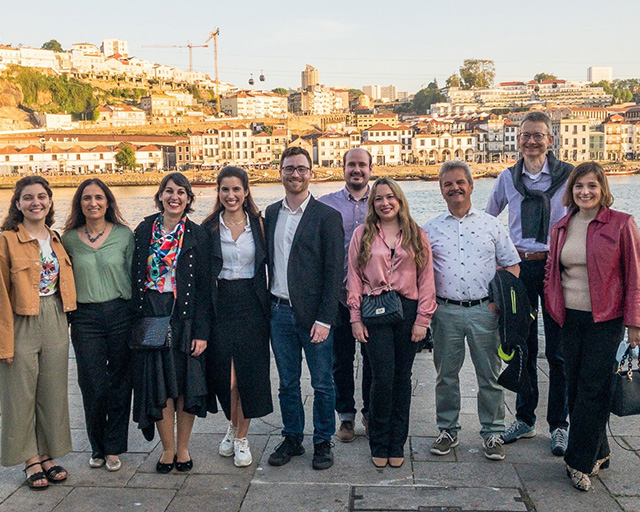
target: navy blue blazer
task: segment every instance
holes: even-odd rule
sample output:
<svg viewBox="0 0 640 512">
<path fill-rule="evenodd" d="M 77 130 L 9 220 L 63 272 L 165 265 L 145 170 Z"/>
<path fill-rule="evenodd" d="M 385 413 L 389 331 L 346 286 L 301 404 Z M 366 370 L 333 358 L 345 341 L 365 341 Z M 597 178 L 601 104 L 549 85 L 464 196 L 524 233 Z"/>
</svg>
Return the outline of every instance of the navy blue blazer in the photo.
<svg viewBox="0 0 640 512">
<path fill-rule="evenodd" d="M 311 196 L 293 239 L 287 270 L 287 275 L 291 305 L 298 325 L 310 330 L 315 321 L 335 325 L 337 316 L 344 271 L 344 232 L 341 214 L 336 210 L 316 200 Z M 265 225 L 268 253 L 269 276 L 273 276 L 275 230 L 279 211 L 282 204 L 282 200 L 267 207 L 265 214 Z"/>
</svg>

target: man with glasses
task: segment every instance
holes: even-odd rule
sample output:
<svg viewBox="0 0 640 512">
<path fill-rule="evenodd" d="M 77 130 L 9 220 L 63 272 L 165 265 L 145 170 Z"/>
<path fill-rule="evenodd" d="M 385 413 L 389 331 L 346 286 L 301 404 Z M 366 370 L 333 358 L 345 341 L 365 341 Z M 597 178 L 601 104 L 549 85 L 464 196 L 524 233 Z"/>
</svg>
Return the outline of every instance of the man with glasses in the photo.
<svg viewBox="0 0 640 512">
<path fill-rule="evenodd" d="M 271 342 L 280 379 L 279 398 L 283 424 L 283 440 L 268 459 L 269 465 L 280 466 L 288 463 L 292 456 L 303 455 L 304 410 L 301 393 L 301 376 L 302 354 L 304 350 L 314 392 L 313 409 L 314 430 L 313 435 L 314 451 L 312 467 L 319 470 L 333 466 L 331 438 L 335 431 L 335 398 L 332 375 L 333 351 L 333 336 L 331 326 L 336 322 L 343 275 L 344 235 L 340 213 L 313 198 L 308 189 L 312 173 L 312 161 L 307 151 L 299 147 L 288 147 L 282 155 L 280 173 L 286 197 L 266 208 L 265 220 L 272 305 Z"/>
<path fill-rule="evenodd" d="M 523 118 L 518 137 L 518 144 L 522 156 L 514 166 L 503 171 L 497 179 L 487 205 L 486 212 L 497 217 L 508 204 L 509 229 L 511 238 L 521 256 L 520 277 L 526 286 L 531 305 L 537 309 L 540 297 L 545 333 L 545 353 L 549 366 L 549 387 L 547 417 L 551 435 L 551 450 L 554 455 L 564 456 L 568 441 L 568 422 L 567 389 L 560 340 L 560 328 L 544 310 L 543 282 L 549 245 L 550 228 L 567 213 L 562 203 L 566 182 L 573 165 L 556 159 L 549 149 L 553 142 L 551 119 L 544 112 L 530 112 Z M 538 324 L 536 320 L 531 323 L 527 344 L 528 352 L 525 364 L 530 378 L 531 392 L 518 394 L 516 402 L 516 419 L 501 437 L 506 444 L 522 438 L 530 438 L 535 436 L 536 409 L 539 397 L 537 373 L 538 333 Z"/>
<path fill-rule="evenodd" d="M 356 412 L 354 396 L 355 387 L 354 378 L 354 361 L 356 342 L 352 333 L 349 310 L 346 304 L 347 259 L 348 249 L 355 228 L 363 223 L 366 214 L 370 188 L 368 184 L 371 176 L 372 164 L 372 155 L 362 148 L 355 148 L 347 151 L 343 156 L 343 169 L 345 184 L 343 189 L 323 196 L 318 200 L 340 211 L 345 235 L 344 242 L 345 251 L 344 270 L 344 278 L 339 307 L 339 318 L 334 333 L 334 357 L 333 374 L 336 397 L 336 409 L 340 422 L 337 434 L 338 441 L 348 443 L 355 440 L 355 418 Z M 363 401 L 362 420 L 368 438 L 368 414 L 369 394 L 371 386 L 371 371 L 364 344 L 360 344 L 363 359 L 362 370 L 362 397 Z"/>
</svg>

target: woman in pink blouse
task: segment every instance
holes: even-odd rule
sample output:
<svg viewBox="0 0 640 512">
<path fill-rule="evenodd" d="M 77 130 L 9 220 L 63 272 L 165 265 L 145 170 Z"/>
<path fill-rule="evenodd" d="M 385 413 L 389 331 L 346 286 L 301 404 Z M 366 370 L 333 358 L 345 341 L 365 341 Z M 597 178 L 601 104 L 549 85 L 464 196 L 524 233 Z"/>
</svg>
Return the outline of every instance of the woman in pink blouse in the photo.
<svg viewBox="0 0 640 512">
<path fill-rule="evenodd" d="M 392 179 L 382 178 L 373 183 L 368 202 L 368 211 L 364 224 L 355 230 L 349 248 L 347 289 L 353 336 L 358 341 L 366 344 L 366 350 L 370 360 L 373 377 L 370 399 L 369 427 L 372 462 L 377 467 L 400 467 L 404 461 L 404 447 L 408 434 L 409 414 L 411 398 L 411 371 L 419 340 L 425 338 L 436 303 L 431 250 L 426 234 L 411 217 L 407 200 L 399 185 Z M 377 296 L 390 287 L 400 295 L 404 318 L 396 324 L 382 325 L 366 325 L 361 318 L 362 295 L 372 293 Z"/>
</svg>

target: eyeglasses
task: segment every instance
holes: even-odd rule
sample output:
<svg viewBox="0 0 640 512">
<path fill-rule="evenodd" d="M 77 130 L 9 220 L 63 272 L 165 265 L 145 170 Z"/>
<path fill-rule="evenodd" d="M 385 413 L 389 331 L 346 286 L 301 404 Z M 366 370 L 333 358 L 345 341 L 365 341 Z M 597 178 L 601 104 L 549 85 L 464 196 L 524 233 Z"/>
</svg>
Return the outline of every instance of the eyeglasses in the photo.
<svg viewBox="0 0 640 512">
<path fill-rule="evenodd" d="M 538 133 L 532 133 L 524 132 L 520 134 L 520 138 L 524 141 L 527 141 L 532 138 L 536 142 L 541 142 L 544 138 L 548 136 L 548 134 Z"/>
<path fill-rule="evenodd" d="M 310 172 L 310 168 L 305 166 L 286 166 L 282 168 L 282 170 L 285 175 L 291 175 L 295 172 L 298 171 L 297 172 L 300 176 L 304 176 Z"/>
</svg>

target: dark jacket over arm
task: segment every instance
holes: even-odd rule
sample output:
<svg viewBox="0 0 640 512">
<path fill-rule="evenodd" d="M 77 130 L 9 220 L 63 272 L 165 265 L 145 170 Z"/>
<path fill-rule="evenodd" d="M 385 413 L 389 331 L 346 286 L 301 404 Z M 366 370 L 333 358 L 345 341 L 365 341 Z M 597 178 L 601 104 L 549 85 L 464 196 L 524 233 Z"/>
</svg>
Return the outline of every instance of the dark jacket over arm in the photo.
<svg viewBox="0 0 640 512">
<path fill-rule="evenodd" d="M 297 323 L 304 328 L 311 329 L 315 321 L 335 325 L 344 271 L 344 233 L 341 216 L 339 212 L 311 197 L 296 231 L 292 244 L 287 271 L 290 299 Z M 269 273 L 273 277 L 275 229 L 282 200 L 269 206 L 266 211 L 265 222 L 268 249 Z"/>
</svg>

